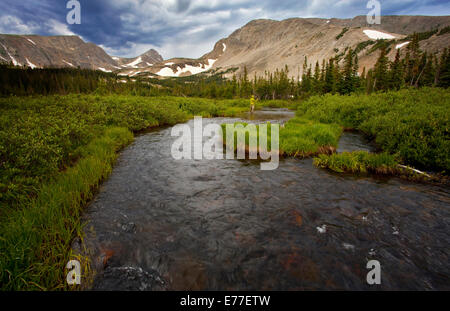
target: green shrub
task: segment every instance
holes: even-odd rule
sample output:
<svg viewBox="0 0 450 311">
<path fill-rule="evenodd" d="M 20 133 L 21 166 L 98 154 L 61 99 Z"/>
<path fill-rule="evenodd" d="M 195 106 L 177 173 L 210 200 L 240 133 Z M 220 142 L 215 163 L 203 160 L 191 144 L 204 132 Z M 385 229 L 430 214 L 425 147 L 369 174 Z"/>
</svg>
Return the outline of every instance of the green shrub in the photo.
<svg viewBox="0 0 450 311">
<path fill-rule="evenodd" d="M 449 171 L 450 167 L 450 161 L 449 157 L 450 143 L 449 131 L 450 125 L 450 93 L 449 89 L 429 88 L 409 89 L 379 94 L 346 96 L 330 95 L 312 97 L 307 101 L 301 103 L 298 107 L 297 115 L 306 118 L 322 123 L 329 123 L 340 124 L 346 128 L 360 130 L 371 138 L 375 138 L 376 144 L 383 150 L 397 157 L 403 163 L 421 168 Z"/>
</svg>

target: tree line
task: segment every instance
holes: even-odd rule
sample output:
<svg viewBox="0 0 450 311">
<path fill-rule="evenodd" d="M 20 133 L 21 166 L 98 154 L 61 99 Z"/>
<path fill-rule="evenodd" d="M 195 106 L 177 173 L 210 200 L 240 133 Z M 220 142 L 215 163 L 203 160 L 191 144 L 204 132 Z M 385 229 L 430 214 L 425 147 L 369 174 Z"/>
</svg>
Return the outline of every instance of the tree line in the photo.
<svg viewBox="0 0 450 311">
<path fill-rule="evenodd" d="M 274 72 L 266 72 L 261 76 L 249 77 L 246 66 L 240 76 L 234 74 L 232 79 L 225 79 L 222 74 L 200 75 L 190 77 L 165 79 L 150 78 L 123 78 L 111 73 L 82 69 L 25 69 L 6 65 L 0 65 L 0 96 L 48 95 L 53 94 L 87 93 L 153 96 L 172 95 L 190 97 L 223 98 L 248 98 L 253 95 L 260 99 L 287 99 L 302 98 L 329 93 L 337 94 L 370 93 L 379 91 L 396 90 L 407 87 L 416 87 L 433 86 L 446 88 L 450 86 L 450 52 L 447 48 L 439 55 L 421 51 L 419 46 L 420 34 L 411 35 L 411 39 L 404 56 L 398 48 L 394 62 L 388 59 L 388 45 L 380 39 L 376 44 L 381 51 L 375 66 L 366 72 L 365 67 L 360 75 L 359 70 L 358 47 L 354 50 L 348 48 L 346 53 L 315 64 L 313 69 L 306 56 L 303 60 L 303 68 L 302 75 L 295 78 L 291 76 L 288 66 Z M 339 57 L 344 57 L 342 63 Z"/>
</svg>

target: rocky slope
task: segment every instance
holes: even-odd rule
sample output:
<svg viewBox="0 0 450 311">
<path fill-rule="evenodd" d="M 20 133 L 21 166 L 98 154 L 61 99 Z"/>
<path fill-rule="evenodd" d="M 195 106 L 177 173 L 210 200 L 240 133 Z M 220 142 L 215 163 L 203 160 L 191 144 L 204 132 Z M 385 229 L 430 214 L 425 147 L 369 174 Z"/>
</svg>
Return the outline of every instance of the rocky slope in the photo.
<svg viewBox="0 0 450 311">
<path fill-rule="evenodd" d="M 27 66 L 32 68 L 53 67 L 77 67 L 91 69 L 97 69 L 107 71 L 111 71 L 119 69 L 117 62 L 112 59 L 103 49 L 92 43 L 86 43 L 77 36 L 52 36 L 48 37 L 29 35 L 0 35 L 0 62 L 7 63 L 11 62 L 15 65 L 22 66 Z"/>
<path fill-rule="evenodd" d="M 373 27 L 366 24 L 366 16 L 348 20 L 330 19 L 290 19 L 282 21 L 264 20 L 256 20 L 249 23 L 226 38 L 219 41 L 216 45 L 212 53 L 206 55 L 202 58 L 217 58 L 213 68 L 224 68 L 239 67 L 239 73 L 246 66 L 250 75 L 256 74 L 261 75 L 267 70 L 272 71 L 289 66 L 291 76 L 295 77 L 302 74 L 302 66 L 306 55 L 310 65 L 314 66 L 317 61 L 321 64 L 322 60 L 337 56 L 342 58 L 348 48 L 357 49 L 360 61 L 360 70 L 372 68 L 378 58 L 380 49 L 372 51 L 377 39 L 397 40 L 391 42 L 389 56 L 393 60 L 398 47 L 403 52 L 407 46 L 407 36 L 416 32 L 421 32 L 444 28 L 450 26 L 450 17 L 423 17 L 403 16 L 383 17 L 382 24 Z M 427 51 L 437 53 L 450 46 L 450 33 L 439 36 L 435 34 L 428 39 L 421 41 L 421 48 Z M 227 46 L 226 50 L 222 54 L 223 46 Z"/>
</svg>

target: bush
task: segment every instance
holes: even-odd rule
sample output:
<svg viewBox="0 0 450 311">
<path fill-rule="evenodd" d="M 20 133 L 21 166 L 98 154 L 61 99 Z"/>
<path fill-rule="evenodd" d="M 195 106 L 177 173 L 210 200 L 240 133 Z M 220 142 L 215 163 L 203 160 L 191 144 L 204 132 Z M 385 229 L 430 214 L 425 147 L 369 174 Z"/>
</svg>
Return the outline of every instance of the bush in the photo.
<svg viewBox="0 0 450 311">
<path fill-rule="evenodd" d="M 431 169 L 449 171 L 450 167 L 450 161 L 449 157 L 450 143 L 449 131 L 450 125 L 450 93 L 449 89 L 429 88 L 410 89 L 379 94 L 343 96 L 335 95 L 315 96 L 299 105 L 297 115 L 306 118 L 319 122 L 340 124 L 346 128 L 359 130 L 364 133 L 370 138 L 374 138 L 377 145 L 383 150 L 395 156 L 403 163 L 425 169 Z"/>
</svg>

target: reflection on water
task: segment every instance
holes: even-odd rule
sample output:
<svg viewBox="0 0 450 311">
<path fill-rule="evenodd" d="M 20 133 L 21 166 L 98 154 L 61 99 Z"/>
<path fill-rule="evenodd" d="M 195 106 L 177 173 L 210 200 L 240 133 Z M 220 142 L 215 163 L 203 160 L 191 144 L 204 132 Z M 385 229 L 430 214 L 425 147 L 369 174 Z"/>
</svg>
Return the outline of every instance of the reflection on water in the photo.
<svg viewBox="0 0 450 311">
<path fill-rule="evenodd" d="M 341 176 L 313 167 L 312 160 L 284 159 L 277 171 L 260 171 L 257 161 L 219 160 L 190 160 L 174 161 L 170 155 L 171 145 L 175 139 L 170 136 L 171 128 L 139 136 L 134 143 L 122 153 L 110 179 L 104 183 L 99 194 L 89 207 L 85 216 L 87 223 L 85 245 L 92 249 L 92 258 L 99 272 L 94 285 L 94 289 L 166 290 L 291 290 L 314 289 L 449 289 L 449 189 L 406 182 L 398 179 L 378 179 Z M 371 287 L 366 284 L 366 262 L 372 259 L 380 260 L 382 267 L 382 286 Z M 266 118 L 253 116 L 257 121 L 282 119 L 287 120 L 293 114 L 281 118 L 265 111 Z M 204 122 L 232 122 L 236 119 L 209 119 Z"/>
<path fill-rule="evenodd" d="M 374 146 L 370 145 L 368 141 L 366 140 L 362 134 L 354 132 L 344 132 L 340 140 L 339 145 L 337 151 L 339 153 L 345 152 L 362 151 L 375 152 L 376 150 Z"/>
</svg>

